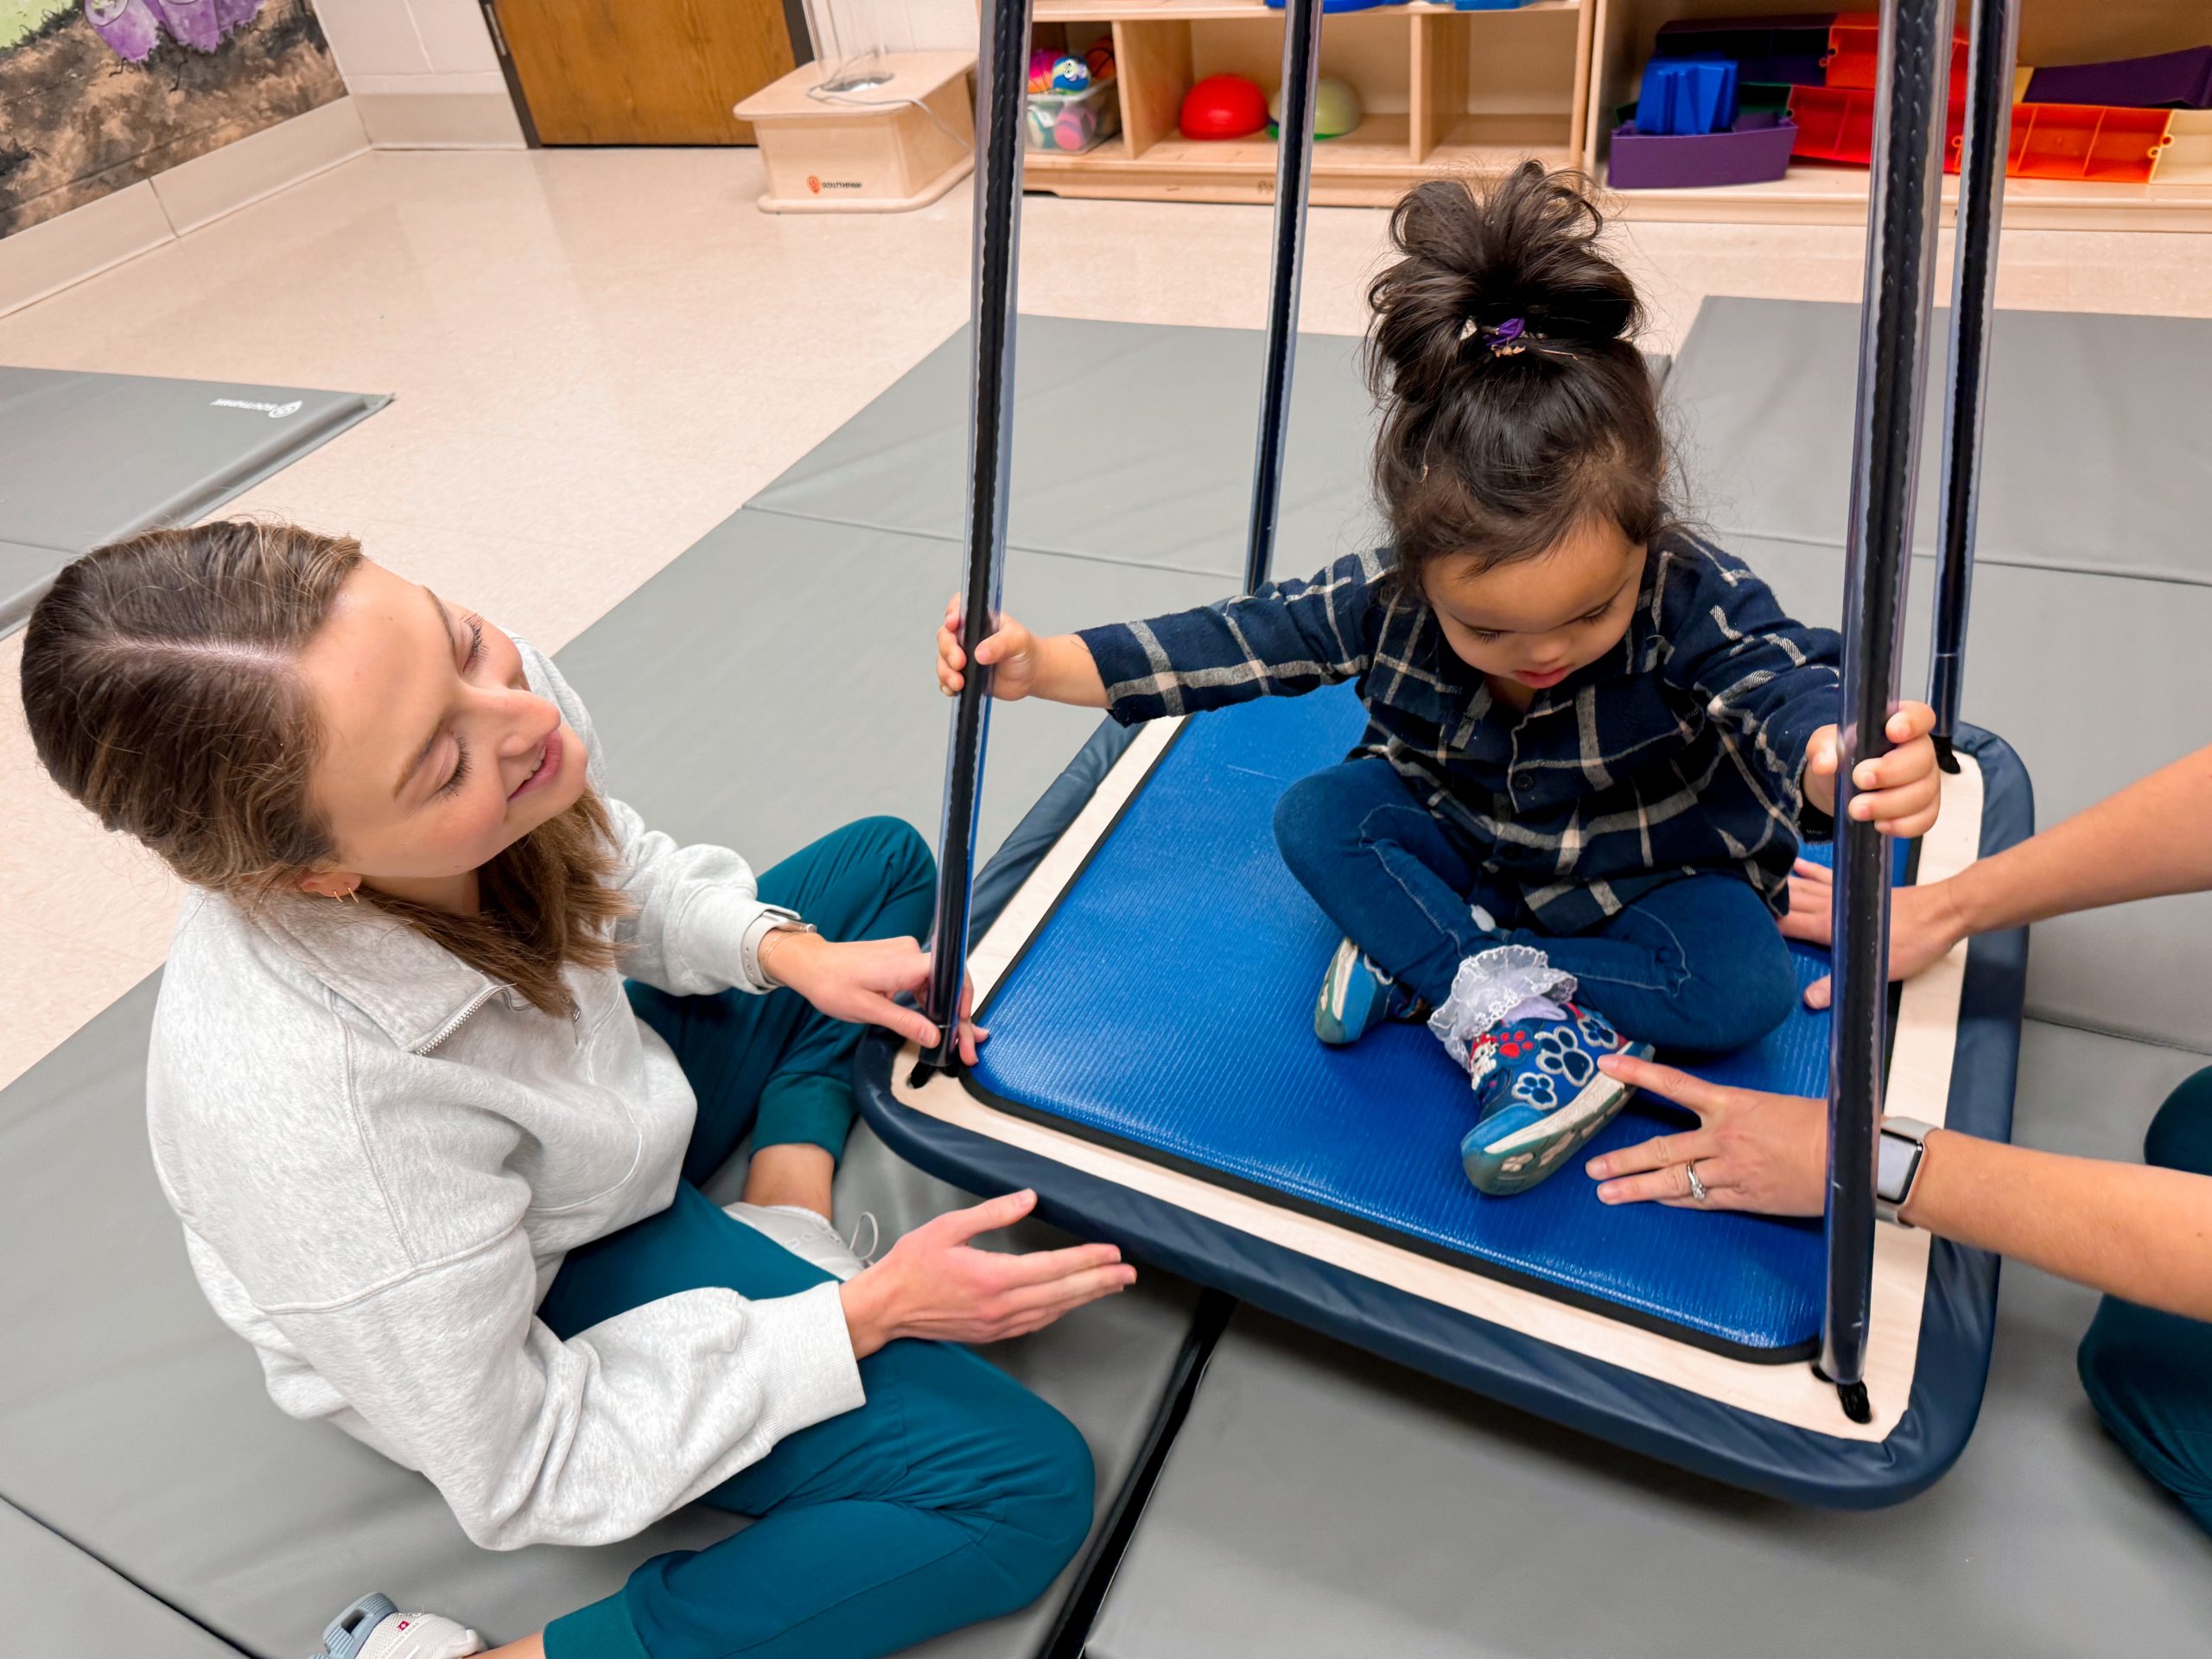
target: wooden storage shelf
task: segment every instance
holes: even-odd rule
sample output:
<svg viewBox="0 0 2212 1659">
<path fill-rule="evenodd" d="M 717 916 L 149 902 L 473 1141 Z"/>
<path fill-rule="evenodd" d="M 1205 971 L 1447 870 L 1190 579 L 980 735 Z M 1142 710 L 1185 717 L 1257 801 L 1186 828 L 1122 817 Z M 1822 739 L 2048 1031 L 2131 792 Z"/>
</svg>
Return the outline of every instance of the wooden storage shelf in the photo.
<svg viewBox="0 0 2212 1659">
<path fill-rule="evenodd" d="M 1513 11 L 1467 12 L 1421 0 L 1331 16 L 1323 29 L 1322 73 L 1341 74 L 1360 91 L 1369 112 L 1359 130 L 1316 146 L 1311 200 L 1320 205 L 1387 205 L 1421 178 L 1502 168 L 1523 157 L 1586 168 L 1604 181 L 1615 108 L 1634 100 L 1660 23 L 1685 17 L 1771 15 L 1787 11 L 1792 0 L 1544 0 Z M 1071 196 L 1247 201 L 1272 200 L 1276 146 L 1263 136 L 1226 143 L 1185 141 L 1176 129 L 1182 94 L 1198 76 L 1230 68 L 1272 88 L 1277 78 L 1284 14 L 1258 0 L 1035 0 L 1039 38 L 1080 47 L 1110 33 L 1119 63 L 1123 135 L 1081 155 L 1031 151 L 1025 164 L 1030 187 Z M 2199 113 L 2177 121 L 2172 144 L 2149 185 L 2009 180 L 2005 223 L 2016 227 L 2212 229 L 2212 129 Z M 2177 50 L 2212 39 L 2212 7 L 2204 0 L 2022 0 L 2021 62 L 2049 67 Z M 1863 224 L 1870 176 L 1865 168 L 1809 162 L 1793 165 L 1783 180 L 1758 186 L 1618 192 L 1611 200 L 1630 219 Z M 1838 9 L 1871 10 L 1875 0 L 1840 0 Z M 1947 219 L 1956 180 L 1946 181 Z"/>
<path fill-rule="evenodd" d="M 1542 0 L 1511 12 L 1464 12 L 1436 3 L 1395 4 L 1331 16 L 1323 33 L 1321 73 L 1343 77 L 1359 92 L 1366 113 L 1354 131 L 1315 145 L 1310 195 L 1317 205 L 1388 206 L 1421 179 L 1452 172 L 1496 168 L 1531 156 L 1554 166 L 1579 160 L 1591 21 L 1586 0 Z M 1212 73 L 1241 73 L 1272 90 L 1278 77 L 1285 13 L 1258 0 L 1038 0 L 1039 41 L 1077 50 L 1110 33 L 1116 51 L 1122 134 L 1080 154 L 1032 150 L 1024 162 L 1029 187 L 1071 196 L 1247 201 L 1272 200 L 1278 147 L 1265 133 L 1227 143 L 1186 140 L 1177 127 L 1183 96 L 1196 80 Z"/>
<path fill-rule="evenodd" d="M 2007 180 L 2003 223 L 2009 228 L 2129 228 L 2212 231 L 2212 143 L 2196 137 L 2202 129 L 2194 119 L 2177 124 L 2175 147 L 2148 185 L 2017 178 Z M 2212 10 L 2201 0 L 2022 0 L 2020 63 L 2044 67 L 2146 55 L 2203 44 L 2212 37 Z M 1618 192 L 1611 200 L 1630 219 L 1712 221 L 1864 224 L 1869 191 L 1868 168 L 1819 162 L 1797 162 L 1778 181 L 1761 185 Z M 1774 14 L 1788 10 L 1785 0 L 1591 0 L 1592 63 L 1580 148 L 1592 173 L 1604 181 L 1616 108 L 1634 100 L 1660 24 L 1681 18 Z M 1957 180 L 1944 181 L 1944 220 L 1954 218 Z M 1838 10 L 1871 10 L 1874 0 L 1843 0 Z M 1969 21 L 1961 4 L 1960 27 Z"/>
</svg>

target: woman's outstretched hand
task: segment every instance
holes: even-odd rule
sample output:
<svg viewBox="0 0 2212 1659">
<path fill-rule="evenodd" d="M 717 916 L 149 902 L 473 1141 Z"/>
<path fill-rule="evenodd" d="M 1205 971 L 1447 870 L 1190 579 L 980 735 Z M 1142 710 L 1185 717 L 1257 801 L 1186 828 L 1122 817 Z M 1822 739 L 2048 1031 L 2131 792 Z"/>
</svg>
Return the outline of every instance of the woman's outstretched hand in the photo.
<svg viewBox="0 0 2212 1659">
<path fill-rule="evenodd" d="M 1137 1276 L 1113 1244 L 1084 1244 L 1052 1251 L 1013 1254 L 978 1249 L 971 1243 L 978 1236 L 1011 1225 L 1028 1214 L 1037 1201 L 1033 1192 L 1023 1191 L 943 1215 L 903 1236 L 880 1260 L 841 1287 L 841 1292 L 855 1357 L 863 1358 L 899 1337 L 980 1344 L 1020 1336 L 1041 1329 L 1077 1307 L 1126 1288 Z"/>
<path fill-rule="evenodd" d="M 1965 935 L 1965 928 L 1944 882 L 1897 887 L 1891 896 L 1890 978 L 1893 981 L 1910 979 L 1943 957 Z M 1826 948 L 1833 943 L 1834 871 L 1810 860 L 1797 860 L 1789 881 L 1789 909 L 1779 924 L 1784 937 Z M 1832 981 L 1824 976 L 1808 988 L 1804 1001 L 1813 1009 L 1827 1008 L 1832 1001 Z"/>
<path fill-rule="evenodd" d="M 1827 1105 L 1821 1101 L 1713 1084 L 1670 1067 L 1624 1055 L 1601 1058 L 1599 1068 L 1618 1080 L 1656 1094 L 1698 1114 L 1701 1124 L 1694 1130 L 1662 1136 L 1587 1160 L 1585 1172 L 1600 1183 L 1597 1195 L 1607 1205 L 1653 1200 L 1671 1205 L 1806 1217 L 1822 1213 L 1826 1178 Z M 1693 1164 L 1707 1197 L 1699 1203 L 1687 1172 Z"/>
<path fill-rule="evenodd" d="M 914 938 L 902 938 L 842 943 L 794 930 L 778 930 L 763 943 L 760 958 L 763 971 L 779 984 L 792 989 L 823 1013 L 838 1020 L 878 1026 L 929 1048 L 938 1041 L 938 1027 L 923 1014 L 893 1000 L 901 994 L 923 995 L 928 987 L 931 958 Z M 976 1064 L 977 1046 L 988 1034 L 969 1019 L 973 988 L 963 981 L 960 1012 L 959 1051 L 964 1064 Z"/>
</svg>

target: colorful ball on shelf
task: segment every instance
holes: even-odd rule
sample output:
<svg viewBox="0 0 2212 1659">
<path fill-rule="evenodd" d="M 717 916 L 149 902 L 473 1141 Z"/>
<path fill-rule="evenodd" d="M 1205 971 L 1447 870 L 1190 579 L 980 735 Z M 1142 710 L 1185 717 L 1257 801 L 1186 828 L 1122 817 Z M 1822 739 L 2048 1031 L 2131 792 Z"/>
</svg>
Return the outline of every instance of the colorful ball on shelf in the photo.
<svg viewBox="0 0 2212 1659">
<path fill-rule="evenodd" d="M 1190 140 L 1222 141 L 1243 137 L 1261 130 L 1268 122 L 1267 99 L 1259 86 L 1245 77 L 1225 73 L 1209 76 L 1197 82 L 1187 93 L 1181 106 L 1179 124 L 1184 137 Z"/>
<path fill-rule="evenodd" d="M 1103 81 L 1112 78 L 1116 71 L 1116 61 L 1113 48 L 1109 41 L 1103 39 L 1090 47 L 1085 55 L 1086 66 L 1094 82 Z"/>
<path fill-rule="evenodd" d="M 1058 59 L 1052 67 L 1050 86 L 1052 92 L 1063 94 L 1077 94 L 1088 90 L 1091 83 L 1090 72 L 1084 61 L 1071 56 Z"/>
<path fill-rule="evenodd" d="M 1323 77 L 1318 82 L 1313 106 L 1315 137 L 1322 141 L 1344 136 L 1357 129 L 1363 118 L 1363 109 L 1357 91 L 1346 82 L 1332 77 Z M 1270 123 L 1280 122 L 1281 94 L 1280 90 L 1269 99 L 1268 111 Z"/>
<path fill-rule="evenodd" d="M 1039 48 L 1033 51 L 1029 60 L 1027 73 L 1027 89 L 1033 93 L 1050 91 L 1055 64 L 1059 55 L 1049 48 Z"/>
</svg>

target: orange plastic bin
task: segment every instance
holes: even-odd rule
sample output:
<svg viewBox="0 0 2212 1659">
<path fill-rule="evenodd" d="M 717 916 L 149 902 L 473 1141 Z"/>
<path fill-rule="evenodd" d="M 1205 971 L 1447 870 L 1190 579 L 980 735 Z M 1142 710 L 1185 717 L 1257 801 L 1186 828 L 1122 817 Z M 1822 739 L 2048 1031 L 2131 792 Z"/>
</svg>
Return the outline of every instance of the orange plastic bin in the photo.
<svg viewBox="0 0 2212 1659">
<path fill-rule="evenodd" d="M 2174 111 L 2053 104 L 2015 104 L 2006 170 L 2009 177 L 2147 184 L 2169 138 Z M 1871 89 L 1800 86 L 1792 89 L 1789 113 L 1799 129 L 1794 157 L 1866 166 L 1871 156 L 1876 97 Z M 1947 115 L 1946 171 L 1957 172 L 1963 126 L 1963 107 L 1955 101 Z"/>
</svg>

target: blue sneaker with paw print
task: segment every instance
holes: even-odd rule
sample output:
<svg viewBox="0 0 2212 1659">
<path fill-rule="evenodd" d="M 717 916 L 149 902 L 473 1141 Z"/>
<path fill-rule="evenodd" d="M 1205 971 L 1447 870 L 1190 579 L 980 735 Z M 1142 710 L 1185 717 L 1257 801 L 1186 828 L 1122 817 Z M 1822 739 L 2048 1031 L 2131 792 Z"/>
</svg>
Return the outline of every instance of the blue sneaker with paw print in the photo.
<svg viewBox="0 0 2212 1659">
<path fill-rule="evenodd" d="M 1618 1113 L 1631 1090 L 1599 1070 L 1596 1062 L 1603 1055 L 1623 1052 L 1649 1058 L 1651 1045 L 1627 1040 L 1600 1014 L 1568 1001 L 1528 1017 L 1510 1017 L 1471 1040 L 1468 1061 L 1481 1119 L 1461 1143 L 1462 1163 L 1472 1184 L 1486 1195 L 1503 1197 L 1523 1192 L 1548 1178 Z"/>
</svg>

